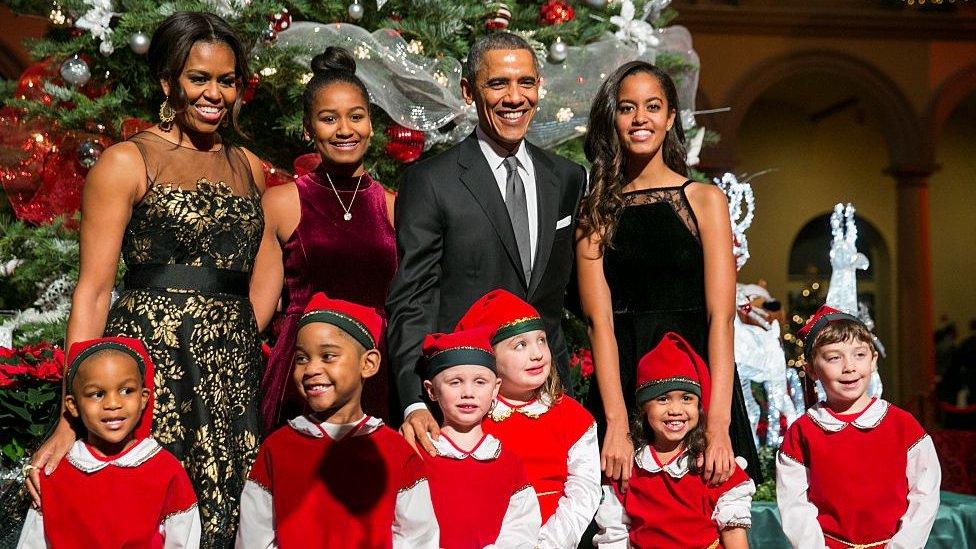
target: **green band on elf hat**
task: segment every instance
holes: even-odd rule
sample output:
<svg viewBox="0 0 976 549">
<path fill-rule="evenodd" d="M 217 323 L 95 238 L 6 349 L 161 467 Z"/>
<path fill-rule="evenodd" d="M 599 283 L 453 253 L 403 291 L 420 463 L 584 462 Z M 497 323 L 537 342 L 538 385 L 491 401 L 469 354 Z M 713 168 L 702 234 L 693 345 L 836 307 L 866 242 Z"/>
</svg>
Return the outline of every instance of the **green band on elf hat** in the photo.
<svg viewBox="0 0 976 549">
<path fill-rule="evenodd" d="M 486 367 L 494 372 L 496 367 L 495 364 L 495 358 L 491 352 L 475 347 L 457 347 L 445 350 L 426 358 L 425 379 L 431 379 L 441 372 L 451 367 L 463 365 L 474 365 Z"/>
<path fill-rule="evenodd" d="M 331 324 L 341 329 L 347 333 L 368 350 L 376 348 L 376 344 L 372 336 L 365 325 L 352 317 L 333 310 L 314 310 L 303 315 L 298 322 L 298 329 L 308 324 L 318 322 Z"/>
<path fill-rule="evenodd" d="M 134 359 L 137 365 L 140 374 L 144 376 L 146 371 L 146 365 L 141 355 L 135 350 L 127 346 L 117 342 L 111 341 L 107 341 L 94 344 L 86 348 L 73 357 L 68 366 L 66 374 L 66 387 L 70 390 L 79 369 L 83 362 L 95 354 L 102 351 L 112 349 L 123 353 Z"/>
<path fill-rule="evenodd" d="M 639 406 L 645 403 L 671 391 L 679 390 L 694 394 L 701 399 L 701 385 L 693 380 L 683 377 L 675 377 L 647 382 L 639 387 L 636 392 L 636 401 Z"/>
<path fill-rule="evenodd" d="M 539 330 L 545 330 L 545 326 L 541 317 L 526 317 L 508 323 L 499 327 L 491 339 L 491 344 L 495 345 L 511 337 L 527 332 Z"/>
</svg>

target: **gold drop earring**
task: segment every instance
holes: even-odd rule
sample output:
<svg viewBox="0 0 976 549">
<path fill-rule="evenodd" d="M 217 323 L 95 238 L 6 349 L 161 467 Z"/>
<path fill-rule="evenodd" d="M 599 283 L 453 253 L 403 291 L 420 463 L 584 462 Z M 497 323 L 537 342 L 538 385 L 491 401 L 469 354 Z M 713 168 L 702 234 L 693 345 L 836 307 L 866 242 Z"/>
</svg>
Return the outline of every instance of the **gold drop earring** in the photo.
<svg viewBox="0 0 976 549">
<path fill-rule="evenodd" d="M 160 121 L 159 125 L 160 129 L 167 132 L 171 130 L 176 116 L 176 110 L 168 103 L 168 95 L 164 100 L 159 110 L 159 115 Z"/>
</svg>

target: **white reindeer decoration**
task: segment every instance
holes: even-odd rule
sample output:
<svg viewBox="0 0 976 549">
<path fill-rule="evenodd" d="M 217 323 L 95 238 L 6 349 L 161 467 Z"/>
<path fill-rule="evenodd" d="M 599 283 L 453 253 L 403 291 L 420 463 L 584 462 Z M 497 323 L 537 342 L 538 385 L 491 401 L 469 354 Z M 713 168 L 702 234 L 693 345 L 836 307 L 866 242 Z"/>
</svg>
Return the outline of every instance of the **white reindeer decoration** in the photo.
<svg viewBox="0 0 976 549">
<path fill-rule="evenodd" d="M 829 256 L 832 269 L 825 305 L 860 318 L 873 331 L 874 325 L 866 306 L 857 302 L 856 270 L 867 270 L 870 264 L 868 259 L 864 254 L 857 251 L 856 244 L 858 233 L 854 215 L 856 210 L 852 203 L 837 203 L 830 218 L 832 241 Z M 872 374 L 869 392 L 873 397 L 880 397 L 883 389 L 879 374 L 876 368 Z M 876 336 L 872 335 L 879 353 L 884 357 L 884 348 Z"/>
<path fill-rule="evenodd" d="M 756 285 L 737 284 L 737 296 L 736 301 L 740 314 L 736 315 L 734 322 L 734 352 L 742 390 L 755 441 L 758 445 L 757 429 L 761 412 L 760 406 L 753 396 L 751 385 L 753 381 L 763 385 L 767 395 L 767 415 L 768 425 L 766 443 L 777 448 L 781 444 L 780 416 L 785 415 L 789 425 L 800 415 L 788 393 L 785 355 L 780 345 L 780 327 L 778 321 L 769 322 L 767 314 L 761 309 L 752 307 L 752 298 L 772 299 L 765 289 Z M 734 174 L 727 173 L 714 182 L 727 194 L 733 235 L 733 250 L 738 271 L 750 257 L 745 232 L 752 223 L 755 208 L 753 190 L 748 181 L 740 182 Z M 744 315 L 750 322 L 742 321 Z"/>
</svg>

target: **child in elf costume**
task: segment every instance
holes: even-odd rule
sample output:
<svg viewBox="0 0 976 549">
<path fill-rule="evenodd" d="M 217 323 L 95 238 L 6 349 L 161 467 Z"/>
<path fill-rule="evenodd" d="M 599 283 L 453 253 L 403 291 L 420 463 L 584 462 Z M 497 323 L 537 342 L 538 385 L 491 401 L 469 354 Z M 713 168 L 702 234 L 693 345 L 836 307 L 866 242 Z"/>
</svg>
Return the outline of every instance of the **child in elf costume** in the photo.
<svg viewBox="0 0 976 549">
<path fill-rule="evenodd" d="M 815 312 L 797 335 L 803 339 L 807 374 L 822 384 L 828 399 L 813 406 L 789 427 L 777 457 L 777 500 L 784 531 L 795 548 L 922 548 L 926 543 L 939 507 L 940 466 L 931 438 L 911 415 L 883 400 L 868 395 L 868 385 L 878 357 L 869 329 L 856 317 L 825 306 Z"/>
<path fill-rule="evenodd" d="M 541 519 L 537 497 L 518 457 L 503 447 L 498 439 L 482 431 L 482 421 L 498 392 L 499 383 L 486 329 L 476 329 L 445 334 L 430 334 L 423 341 L 422 375 L 428 398 L 437 404 L 443 417 L 439 439 L 431 439 L 437 455 L 427 458 L 432 498 L 440 529 L 440 547 L 452 549 L 521 549 L 534 547 L 537 543 Z"/>
<path fill-rule="evenodd" d="M 583 406 L 563 392 L 558 376 L 552 365 L 552 358 L 542 318 L 532 306 L 508 291 L 499 289 L 491 291 L 475 302 L 458 323 L 457 329 L 488 328 L 501 386 L 494 403 L 483 423 L 484 431 L 495 436 L 521 459 L 538 497 L 543 523 L 537 544 L 542 549 L 559 549 L 578 545 L 600 502 L 600 458 L 594 418 Z"/>
<path fill-rule="evenodd" d="M 699 462 L 705 447 L 704 428 L 709 402 L 711 382 L 708 369 L 703 360 L 680 335 L 670 332 L 638 362 L 636 400 L 640 407 L 634 417 L 631 428 L 637 440 L 633 472 L 626 492 L 614 484 L 604 486 L 604 498 L 595 518 L 600 530 L 593 541 L 600 549 L 637 547 L 641 548 L 742 549 L 749 547 L 745 529 L 751 526 L 751 499 L 756 487 L 738 463 L 730 479 L 719 485 L 711 486 L 705 482 Z"/>
<path fill-rule="evenodd" d="M 371 308 L 340 300 L 330 299 L 320 292 L 313 296 L 298 323 L 294 361 L 293 379 L 309 413 L 294 418 L 264 440 L 243 492 L 237 546 L 242 549 L 273 548 L 328 548 L 343 549 L 355 547 L 421 549 L 438 547 L 439 532 L 431 501 L 425 464 L 400 435 L 362 410 L 360 401 L 365 380 L 378 372 L 381 360 L 377 345 L 383 319 Z"/>
<path fill-rule="evenodd" d="M 87 431 L 85 439 L 76 441 L 67 454 L 67 465 L 59 467 L 49 475 L 41 475 L 41 505 L 39 510 L 30 509 L 17 547 L 22 549 L 103 548 L 134 547 L 199 548 L 201 525 L 195 495 L 187 473 L 178 460 L 151 437 L 153 400 L 153 365 L 141 340 L 124 337 L 109 337 L 74 343 L 69 350 L 65 376 L 66 408 L 73 418 L 79 419 Z"/>
</svg>

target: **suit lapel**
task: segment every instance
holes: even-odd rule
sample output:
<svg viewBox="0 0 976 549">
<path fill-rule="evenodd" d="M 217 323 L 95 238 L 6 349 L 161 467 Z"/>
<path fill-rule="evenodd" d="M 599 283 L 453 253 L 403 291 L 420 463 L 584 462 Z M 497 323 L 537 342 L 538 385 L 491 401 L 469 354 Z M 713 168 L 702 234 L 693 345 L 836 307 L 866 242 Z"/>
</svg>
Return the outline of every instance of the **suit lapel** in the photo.
<svg viewBox="0 0 976 549">
<path fill-rule="evenodd" d="M 472 134 L 462 142 L 459 155 L 460 179 L 485 212 L 492 226 L 502 243 L 508 257 L 524 286 L 529 286 L 525 281 L 514 233 L 507 209 L 499 191 L 496 180 L 491 168 L 480 149 L 476 136 Z"/>
<path fill-rule="evenodd" d="M 538 234 L 535 258 L 533 265 L 532 274 L 527 295 L 530 299 L 538 286 L 545 272 L 552 250 L 559 198 L 559 188 L 552 169 L 552 164 L 542 151 L 533 145 L 528 144 L 534 168 L 536 185 L 536 194 L 538 210 Z"/>
</svg>

